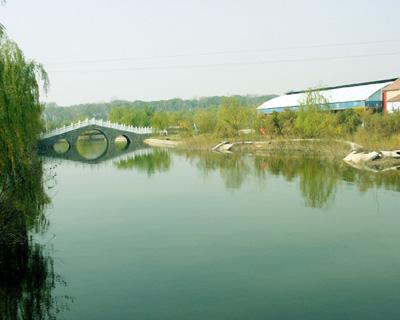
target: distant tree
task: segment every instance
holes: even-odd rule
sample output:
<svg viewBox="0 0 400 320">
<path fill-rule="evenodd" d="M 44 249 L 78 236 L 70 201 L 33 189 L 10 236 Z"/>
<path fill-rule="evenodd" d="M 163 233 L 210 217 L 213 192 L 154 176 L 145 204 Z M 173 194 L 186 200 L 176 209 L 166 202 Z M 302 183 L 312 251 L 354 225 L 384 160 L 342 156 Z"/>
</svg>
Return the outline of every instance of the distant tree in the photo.
<svg viewBox="0 0 400 320">
<path fill-rule="evenodd" d="M 60 107 L 54 104 L 46 105 L 45 112 L 46 117 L 52 126 L 59 126 L 64 124 L 68 124 L 82 118 L 94 118 L 105 119 L 109 118 L 109 113 L 116 108 L 121 108 L 126 110 L 131 109 L 144 109 L 148 120 L 150 119 L 156 111 L 168 111 L 170 115 L 177 113 L 173 117 L 176 121 L 171 120 L 171 124 L 179 126 L 178 122 L 189 124 L 190 126 L 194 125 L 192 121 L 188 121 L 198 109 L 215 109 L 221 105 L 226 97 L 216 96 L 214 97 L 204 97 L 197 99 L 186 100 L 178 99 L 145 102 L 143 101 L 132 101 L 116 100 L 106 103 L 95 103 L 75 105 L 67 107 Z M 273 95 L 266 95 L 264 96 L 235 96 L 241 106 L 246 109 L 250 110 L 275 96 Z"/>
<path fill-rule="evenodd" d="M 209 133 L 214 131 L 216 123 L 216 112 L 208 109 L 201 109 L 197 111 L 196 112 L 194 116 L 194 122 L 197 126 L 198 128 L 200 133 Z"/>
<path fill-rule="evenodd" d="M 228 136 L 237 135 L 240 129 L 248 126 L 249 118 L 248 118 L 251 112 L 251 110 L 240 105 L 239 99 L 233 97 L 229 98 L 225 98 L 222 105 L 219 109 L 217 115 L 217 119 L 216 130 L 220 135 Z"/>
<path fill-rule="evenodd" d="M 164 130 L 168 128 L 169 124 L 169 120 L 168 113 L 166 112 L 161 111 L 154 113 L 154 114 L 151 120 L 151 124 L 153 128 L 160 130 Z"/>
</svg>

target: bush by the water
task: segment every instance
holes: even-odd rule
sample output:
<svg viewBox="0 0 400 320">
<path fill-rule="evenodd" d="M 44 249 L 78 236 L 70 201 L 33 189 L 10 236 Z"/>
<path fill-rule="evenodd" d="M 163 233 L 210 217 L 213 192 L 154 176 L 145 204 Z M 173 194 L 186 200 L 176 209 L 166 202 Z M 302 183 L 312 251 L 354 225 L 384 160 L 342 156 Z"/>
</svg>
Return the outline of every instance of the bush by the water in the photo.
<svg viewBox="0 0 400 320">
<path fill-rule="evenodd" d="M 400 148 L 400 113 L 398 112 L 387 114 L 376 112 L 362 107 L 340 111 L 334 111 L 327 108 L 325 103 L 314 94 L 312 94 L 310 99 L 306 99 L 298 111 L 286 110 L 280 113 L 275 112 L 269 116 L 259 115 L 256 124 L 256 130 L 270 137 L 322 138 L 345 139 L 352 139 L 359 143 L 367 148 Z"/>
<path fill-rule="evenodd" d="M 352 109 L 335 113 L 323 109 L 315 108 L 302 108 L 298 111 L 286 110 L 280 113 L 274 112 L 271 116 L 260 115 L 257 124 L 258 131 L 265 132 L 269 135 L 274 136 L 298 137 L 303 138 L 318 138 L 345 137 L 355 133 L 362 124 L 362 118 L 356 111 Z"/>
</svg>

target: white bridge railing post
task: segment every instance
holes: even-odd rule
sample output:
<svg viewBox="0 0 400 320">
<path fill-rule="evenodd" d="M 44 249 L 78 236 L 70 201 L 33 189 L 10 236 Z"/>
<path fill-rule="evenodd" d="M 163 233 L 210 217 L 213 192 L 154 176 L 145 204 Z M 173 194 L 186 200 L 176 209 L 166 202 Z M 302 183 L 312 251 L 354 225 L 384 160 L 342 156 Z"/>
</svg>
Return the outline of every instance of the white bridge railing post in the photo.
<svg viewBox="0 0 400 320">
<path fill-rule="evenodd" d="M 41 139 L 45 139 L 49 138 L 68 132 L 78 129 L 82 128 L 89 125 L 96 125 L 102 127 L 110 128 L 112 129 L 130 132 L 137 134 L 151 134 L 153 131 L 151 127 L 146 127 L 129 125 L 125 124 L 115 123 L 110 122 L 110 120 L 97 119 L 93 118 L 89 119 L 87 117 L 84 121 L 80 120 L 78 122 L 74 123 L 71 122 L 69 125 L 64 125 L 61 127 L 56 128 L 49 132 L 45 133 L 41 135 Z"/>
</svg>

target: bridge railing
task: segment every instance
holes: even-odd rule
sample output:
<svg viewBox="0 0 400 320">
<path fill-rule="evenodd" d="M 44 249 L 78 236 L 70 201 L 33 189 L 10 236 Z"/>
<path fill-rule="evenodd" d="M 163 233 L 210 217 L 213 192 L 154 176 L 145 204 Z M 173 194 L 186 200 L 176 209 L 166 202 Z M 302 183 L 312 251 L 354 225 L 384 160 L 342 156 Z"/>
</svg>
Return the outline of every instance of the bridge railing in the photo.
<svg viewBox="0 0 400 320">
<path fill-rule="evenodd" d="M 79 121 L 76 123 L 72 123 L 69 125 L 57 128 L 49 132 L 42 134 L 41 137 L 43 139 L 49 138 L 58 135 L 75 130 L 91 125 L 96 125 L 102 127 L 119 130 L 133 133 L 138 134 L 149 134 L 153 133 L 153 129 L 150 127 L 137 127 L 109 122 L 111 121 L 98 120 L 93 118 L 91 119 L 86 119 L 83 121 Z"/>
</svg>

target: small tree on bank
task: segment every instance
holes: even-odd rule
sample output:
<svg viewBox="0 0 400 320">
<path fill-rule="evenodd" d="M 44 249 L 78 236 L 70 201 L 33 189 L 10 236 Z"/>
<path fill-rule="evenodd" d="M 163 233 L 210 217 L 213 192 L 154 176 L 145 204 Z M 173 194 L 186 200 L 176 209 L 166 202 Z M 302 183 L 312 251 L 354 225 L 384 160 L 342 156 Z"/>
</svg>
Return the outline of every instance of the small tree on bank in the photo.
<svg viewBox="0 0 400 320">
<path fill-rule="evenodd" d="M 217 113 L 217 119 L 216 126 L 215 130 L 217 134 L 224 136 L 235 136 L 239 134 L 239 130 L 245 128 L 253 128 L 255 119 L 255 114 L 249 107 L 245 107 L 240 105 L 240 101 L 234 97 L 230 98 L 225 98 Z"/>
<path fill-rule="evenodd" d="M 336 118 L 330 112 L 328 101 L 318 90 L 310 90 L 306 92 L 304 100 L 300 103 L 300 109 L 298 112 L 295 124 L 296 130 L 301 137 L 308 138 L 316 138 L 339 135 L 341 134 L 340 129 L 336 124 Z"/>
<path fill-rule="evenodd" d="M 151 120 L 151 123 L 152 127 L 158 130 L 166 130 L 169 126 L 170 123 L 168 113 L 166 112 L 161 111 L 159 112 L 155 112 Z"/>
</svg>

